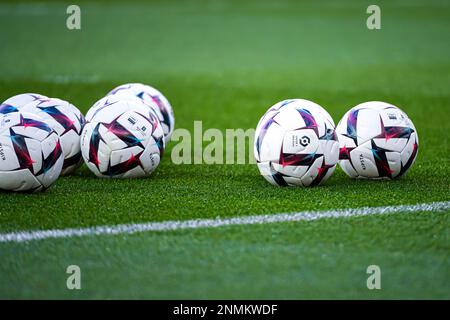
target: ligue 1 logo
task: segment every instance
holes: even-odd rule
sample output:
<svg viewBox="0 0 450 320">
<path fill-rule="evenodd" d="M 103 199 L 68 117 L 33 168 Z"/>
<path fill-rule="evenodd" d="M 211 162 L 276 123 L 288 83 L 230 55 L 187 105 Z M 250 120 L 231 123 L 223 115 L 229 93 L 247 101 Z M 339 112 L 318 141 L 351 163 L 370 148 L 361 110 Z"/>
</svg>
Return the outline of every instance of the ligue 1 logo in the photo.
<svg viewBox="0 0 450 320">
<path fill-rule="evenodd" d="M 301 136 L 300 143 L 303 147 L 304 147 L 308 146 L 310 143 L 310 138 L 307 136 L 303 136 L 302 138 Z"/>
</svg>

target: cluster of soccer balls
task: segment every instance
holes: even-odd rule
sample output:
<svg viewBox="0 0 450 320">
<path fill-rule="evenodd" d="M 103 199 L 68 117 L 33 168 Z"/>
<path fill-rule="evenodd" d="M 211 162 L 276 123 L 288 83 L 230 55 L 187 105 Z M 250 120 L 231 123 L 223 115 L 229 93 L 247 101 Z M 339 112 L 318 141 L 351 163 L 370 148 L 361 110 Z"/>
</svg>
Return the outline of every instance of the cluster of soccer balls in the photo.
<svg viewBox="0 0 450 320">
<path fill-rule="evenodd" d="M 51 186 L 60 175 L 68 175 L 74 172 L 84 160 L 91 171 L 101 177 L 133 178 L 149 175 L 158 166 L 164 151 L 165 145 L 169 140 L 174 128 L 174 117 L 173 110 L 169 102 L 158 90 L 142 84 L 134 83 L 122 85 L 114 89 L 106 96 L 95 103 L 85 117 L 75 106 L 66 101 L 37 94 L 22 94 L 9 98 L 0 105 L 0 190 L 21 191 L 41 191 Z"/>
<path fill-rule="evenodd" d="M 322 183 L 332 175 L 338 162 L 345 173 L 352 178 L 387 179 L 397 178 L 405 174 L 414 162 L 418 151 L 418 135 L 413 123 L 403 111 L 391 104 L 375 101 L 362 103 L 352 108 L 345 114 L 336 127 L 332 118 L 326 110 L 314 102 L 301 99 L 283 100 L 270 108 L 258 123 L 255 135 L 254 153 L 260 173 L 272 184 L 283 186 L 291 185 L 312 186 Z"/>
<path fill-rule="evenodd" d="M 115 88 L 103 98 L 96 102 L 89 110 L 86 115 L 86 124 L 81 135 L 81 149 L 84 160 L 90 170 L 100 177 L 109 177 L 132 178 L 145 176 L 154 171 L 159 164 L 167 142 L 169 141 L 174 128 L 174 114 L 171 105 L 161 92 L 149 86 L 141 84 L 126 84 Z"/>
</svg>

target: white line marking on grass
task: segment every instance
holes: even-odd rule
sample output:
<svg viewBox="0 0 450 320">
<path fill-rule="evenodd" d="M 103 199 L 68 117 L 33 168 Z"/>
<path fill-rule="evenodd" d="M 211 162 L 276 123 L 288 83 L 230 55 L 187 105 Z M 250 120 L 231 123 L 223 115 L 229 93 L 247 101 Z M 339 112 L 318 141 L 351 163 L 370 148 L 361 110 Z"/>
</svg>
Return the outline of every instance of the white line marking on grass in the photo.
<svg viewBox="0 0 450 320">
<path fill-rule="evenodd" d="M 438 212 L 450 209 L 450 201 L 444 202 L 436 202 L 412 205 L 387 206 L 383 207 L 366 207 L 351 209 L 343 209 L 327 211 L 309 211 L 290 213 L 260 215 L 230 218 L 202 219 L 179 221 L 154 222 L 135 224 L 129 224 L 83 228 L 58 229 L 52 230 L 14 232 L 0 234 L 0 242 L 23 242 L 53 238 L 64 238 L 97 235 L 107 235 L 130 234 L 154 231 L 168 231 L 188 229 L 213 228 L 236 225 L 244 225 L 263 224 L 285 222 L 310 221 L 327 218 L 342 218 L 373 215 L 390 214 L 404 212 Z"/>
</svg>

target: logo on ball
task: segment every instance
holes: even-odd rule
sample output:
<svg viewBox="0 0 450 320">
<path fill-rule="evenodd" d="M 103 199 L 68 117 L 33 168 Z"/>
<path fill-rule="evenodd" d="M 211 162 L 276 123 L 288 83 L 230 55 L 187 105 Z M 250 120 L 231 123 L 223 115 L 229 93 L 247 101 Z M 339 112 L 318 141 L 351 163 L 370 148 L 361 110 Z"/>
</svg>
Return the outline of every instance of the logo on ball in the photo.
<svg viewBox="0 0 450 320">
<path fill-rule="evenodd" d="M 308 146 L 310 143 L 310 138 L 307 136 L 303 136 L 302 138 L 301 136 L 300 143 L 303 147 L 304 147 Z"/>
</svg>

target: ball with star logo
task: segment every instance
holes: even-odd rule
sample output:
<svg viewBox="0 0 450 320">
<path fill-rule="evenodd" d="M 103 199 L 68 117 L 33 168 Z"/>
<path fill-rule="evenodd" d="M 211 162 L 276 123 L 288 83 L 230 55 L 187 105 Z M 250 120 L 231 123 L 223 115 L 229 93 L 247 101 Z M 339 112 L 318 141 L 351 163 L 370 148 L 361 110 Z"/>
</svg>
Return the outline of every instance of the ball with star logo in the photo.
<svg viewBox="0 0 450 320">
<path fill-rule="evenodd" d="M 319 105 L 311 101 L 302 99 L 291 99 L 282 101 L 269 108 L 260 120 L 256 129 L 254 147 L 254 153 L 258 168 L 265 179 L 274 185 L 287 186 L 313 186 L 321 184 L 331 176 L 335 169 L 338 160 L 339 146 L 333 120 L 326 110 Z"/>
</svg>

